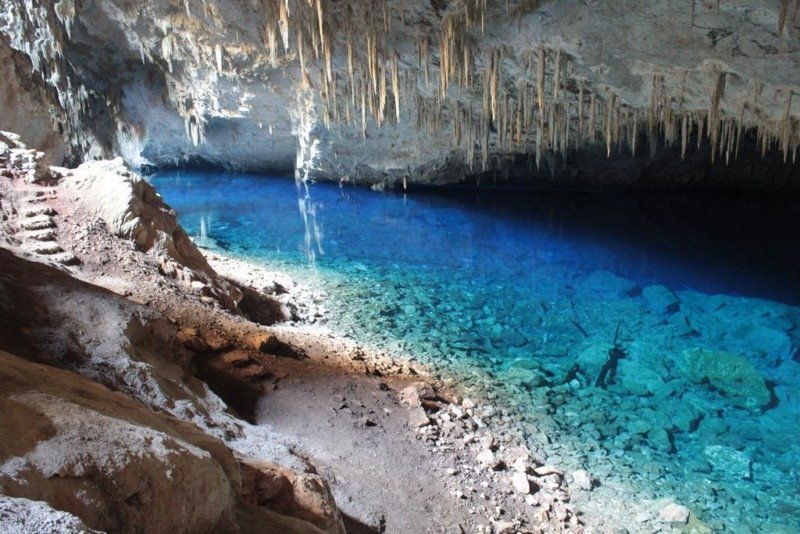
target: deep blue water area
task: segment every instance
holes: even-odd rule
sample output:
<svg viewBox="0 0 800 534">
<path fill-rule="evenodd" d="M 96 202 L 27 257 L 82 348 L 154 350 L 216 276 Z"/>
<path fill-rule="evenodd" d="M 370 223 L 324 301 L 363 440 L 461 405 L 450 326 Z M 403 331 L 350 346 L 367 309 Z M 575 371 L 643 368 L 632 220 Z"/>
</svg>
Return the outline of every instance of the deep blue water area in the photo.
<svg viewBox="0 0 800 534">
<path fill-rule="evenodd" d="M 374 345 L 398 346 L 453 378 L 458 385 L 479 390 L 502 408 L 503 419 L 523 432 L 532 450 L 542 450 L 546 460 L 591 471 L 601 483 L 594 494 L 626 487 L 636 499 L 670 498 L 690 508 L 712 530 L 800 532 L 800 364 L 798 355 L 800 316 L 800 198 L 773 196 L 715 196 L 643 195 L 446 188 L 387 193 L 333 184 L 312 184 L 309 205 L 313 209 L 305 226 L 293 179 L 177 171 L 154 175 L 150 180 L 178 213 L 182 225 L 204 245 L 279 268 L 321 284 L 327 294 L 330 325 Z M 623 355 L 611 374 L 602 375 L 615 339 Z M 315 260 L 309 263 L 308 235 Z"/>
</svg>

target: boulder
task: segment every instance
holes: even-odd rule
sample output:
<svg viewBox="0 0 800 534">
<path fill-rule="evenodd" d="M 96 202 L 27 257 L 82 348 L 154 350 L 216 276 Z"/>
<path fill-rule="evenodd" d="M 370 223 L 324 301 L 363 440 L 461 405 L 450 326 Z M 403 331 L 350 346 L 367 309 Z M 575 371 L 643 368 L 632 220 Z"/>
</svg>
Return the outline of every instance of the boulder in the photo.
<svg viewBox="0 0 800 534">
<path fill-rule="evenodd" d="M 618 363 L 618 377 L 617 381 L 620 387 L 634 395 L 641 396 L 650 396 L 662 390 L 664 386 L 664 381 L 658 373 L 649 368 L 634 361 L 626 359 L 621 359 Z"/>
<path fill-rule="evenodd" d="M 166 532 L 209 531 L 219 525 L 232 524 L 239 477 L 238 466 L 230 451 L 219 441 L 192 425 L 150 410 L 140 403 L 78 375 L 27 361 L 0 350 L 0 492 L 11 497 L 47 502 L 52 507 L 76 516 L 89 528 L 114 532 Z"/>
<path fill-rule="evenodd" d="M 243 296 L 242 291 L 222 278 L 212 269 L 203 255 L 178 223 L 176 213 L 163 200 L 146 180 L 126 167 L 122 158 L 111 160 L 86 162 L 76 169 L 68 179 L 77 193 L 77 201 L 104 221 L 112 233 L 122 238 L 132 241 L 138 250 L 154 255 L 161 261 L 161 269 L 165 274 L 182 281 L 191 288 L 192 283 L 200 283 L 203 295 L 213 297 L 228 309 L 235 310 Z"/>
<path fill-rule="evenodd" d="M 771 396 L 762 377 L 749 361 L 743 356 L 720 351 L 693 349 L 684 352 L 684 370 L 689 380 L 696 383 L 707 382 L 718 391 L 735 406 L 755 411 L 761 409 L 770 403 Z"/>
<path fill-rule="evenodd" d="M 308 527 L 312 525 L 324 532 L 332 534 L 344 534 L 345 530 L 341 515 L 332 496 L 329 486 L 320 476 L 310 473 L 298 473 L 270 462 L 253 460 L 241 461 L 242 473 L 242 501 L 247 504 L 268 508 L 284 516 L 301 520 L 306 522 L 306 531 L 314 531 Z"/>
</svg>

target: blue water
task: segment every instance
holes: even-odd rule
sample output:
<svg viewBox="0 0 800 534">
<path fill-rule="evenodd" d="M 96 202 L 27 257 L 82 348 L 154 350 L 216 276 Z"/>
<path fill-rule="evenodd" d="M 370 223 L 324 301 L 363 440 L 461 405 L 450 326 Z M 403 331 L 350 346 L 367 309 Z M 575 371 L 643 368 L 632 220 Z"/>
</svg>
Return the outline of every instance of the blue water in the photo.
<svg viewBox="0 0 800 534">
<path fill-rule="evenodd" d="M 489 398 L 502 409 L 505 422 L 519 431 L 545 460 L 592 471 L 605 487 L 627 487 L 636 498 L 672 498 L 687 506 L 711 528 L 737 531 L 800 531 L 800 445 L 800 365 L 797 353 L 800 318 L 800 242 L 794 233 L 800 226 L 800 201 L 790 198 L 641 196 L 460 189 L 411 191 L 406 195 L 316 183 L 311 192 L 315 213 L 314 264 L 310 264 L 294 181 L 260 176 L 169 172 L 151 178 L 191 236 L 206 231 L 204 242 L 248 259 L 282 268 L 325 287 L 330 325 L 376 346 L 398 347 L 442 372 L 466 391 Z M 734 384 L 691 375 L 686 363 L 700 349 L 745 357 L 735 370 Z M 625 352 L 615 379 L 598 388 L 597 378 L 618 329 L 618 344 Z"/>
</svg>

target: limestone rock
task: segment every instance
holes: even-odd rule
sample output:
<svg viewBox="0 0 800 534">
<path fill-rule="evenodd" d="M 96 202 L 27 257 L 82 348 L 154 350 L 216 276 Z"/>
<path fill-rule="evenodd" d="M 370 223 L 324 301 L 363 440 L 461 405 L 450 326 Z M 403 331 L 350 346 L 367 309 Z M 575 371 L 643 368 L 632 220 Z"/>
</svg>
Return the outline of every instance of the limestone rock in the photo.
<svg viewBox="0 0 800 534">
<path fill-rule="evenodd" d="M 161 259 L 161 268 L 164 273 L 182 281 L 189 286 L 196 282 L 212 296 L 229 309 L 235 310 L 242 298 L 242 291 L 217 275 L 205 258 L 178 223 L 175 213 L 143 178 L 126 167 L 121 157 L 114 160 L 89 162 L 78 167 L 68 179 L 78 193 L 78 201 L 98 215 L 108 226 L 112 233 L 133 242 L 138 250 L 150 253 Z"/>
<path fill-rule="evenodd" d="M 0 350 L 0 492 L 8 496 L 48 502 L 52 506 L 78 517 L 90 528 L 127 533 L 135 528 L 153 532 L 208 531 L 220 523 L 231 522 L 239 478 L 237 465 L 230 451 L 220 442 L 191 425 L 152 411 L 135 401 L 75 374 L 32 363 Z M 181 506 L 162 506 L 174 500 L 180 494 Z"/>
<path fill-rule="evenodd" d="M 308 473 L 297 473 L 291 470 L 265 461 L 245 460 L 241 462 L 242 472 L 242 500 L 249 504 L 266 507 L 283 515 L 302 520 L 330 534 L 344 534 L 345 530 L 341 516 L 327 484 L 320 476 Z"/>
<path fill-rule="evenodd" d="M 399 397 L 402 404 L 413 407 L 417 407 L 422 405 L 422 400 L 428 398 L 434 397 L 434 393 L 433 389 L 429 384 L 422 382 L 416 382 L 399 391 Z"/>
<path fill-rule="evenodd" d="M 430 420 L 426 413 L 424 409 L 418 406 L 412 409 L 409 414 L 409 423 L 412 428 L 417 428 L 425 426 L 430 424 Z"/>
<path fill-rule="evenodd" d="M 502 468 L 502 463 L 490 449 L 484 449 L 477 455 L 476 460 L 484 467 L 488 469 L 495 470 Z"/>
<path fill-rule="evenodd" d="M 671 503 L 660 510 L 659 517 L 661 522 L 679 525 L 687 524 L 691 513 L 689 509 L 681 505 L 675 503 Z"/>
<path fill-rule="evenodd" d="M 517 471 L 512 474 L 511 479 L 512 485 L 516 493 L 526 495 L 531 492 L 531 487 L 530 482 L 526 473 Z"/>
<path fill-rule="evenodd" d="M 745 452 L 734 449 L 730 447 L 718 445 L 710 445 L 704 448 L 704 456 L 714 469 L 737 478 L 748 480 L 752 479 L 752 460 Z"/>
<path fill-rule="evenodd" d="M 48 532 L 64 534 L 82 534 L 90 532 L 83 522 L 78 518 L 70 513 L 54 509 L 48 503 L 26 499 L 0 496 L 0 531 L 9 534 L 43 533 Z"/>
<path fill-rule="evenodd" d="M 771 399 L 770 393 L 766 386 L 764 380 L 750 362 L 743 356 L 720 351 L 693 349 L 684 352 L 684 362 L 686 375 L 692 382 L 699 383 L 705 380 L 736 406 L 752 410 L 757 410 L 767 405 Z"/>
<path fill-rule="evenodd" d="M 658 373 L 647 367 L 629 359 L 621 359 L 618 363 L 618 384 L 622 388 L 637 396 L 648 396 L 653 395 L 662 390 L 664 386 L 664 381 Z"/>
<path fill-rule="evenodd" d="M 655 286 L 648 286 L 643 289 L 642 295 L 649 309 L 655 313 L 662 314 L 672 314 L 677 312 L 680 308 L 680 303 L 676 295 L 670 290 L 663 286 L 653 285 Z"/>
<path fill-rule="evenodd" d="M 586 491 L 590 491 L 593 487 L 594 483 L 594 480 L 592 476 L 588 471 L 584 470 L 577 470 L 572 473 L 573 483 L 579 488 Z"/>
</svg>

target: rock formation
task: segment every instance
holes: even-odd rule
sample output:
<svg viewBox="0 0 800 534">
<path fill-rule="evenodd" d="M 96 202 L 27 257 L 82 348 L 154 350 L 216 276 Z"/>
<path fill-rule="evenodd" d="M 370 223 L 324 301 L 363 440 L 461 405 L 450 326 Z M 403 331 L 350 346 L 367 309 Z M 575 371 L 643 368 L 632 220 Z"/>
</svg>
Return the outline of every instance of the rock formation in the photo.
<svg viewBox="0 0 800 534">
<path fill-rule="evenodd" d="M 651 3 L 638 1 L 602 2 L 453 0 L 449 2 L 413 3 L 384 0 L 286 0 L 149 2 L 141 6 L 119 1 L 7 0 L 0 28 L 5 56 L 26 57 L 40 83 L 35 93 L 44 108 L 44 94 L 50 95 L 53 121 L 69 149 L 85 158 L 120 153 L 133 166 L 213 165 L 234 169 L 280 172 L 302 167 L 310 177 L 386 185 L 487 179 L 601 185 L 669 186 L 689 181 L 720 183 L 716 168 L 742 169 L 726 177 L 749 187 L 785 187 L 795 183 L 794 163 L 798 141 L 798 108 L 797 3 L 790 0 Z"/>
</svg>

